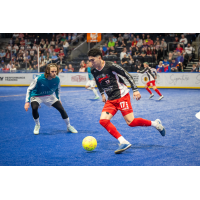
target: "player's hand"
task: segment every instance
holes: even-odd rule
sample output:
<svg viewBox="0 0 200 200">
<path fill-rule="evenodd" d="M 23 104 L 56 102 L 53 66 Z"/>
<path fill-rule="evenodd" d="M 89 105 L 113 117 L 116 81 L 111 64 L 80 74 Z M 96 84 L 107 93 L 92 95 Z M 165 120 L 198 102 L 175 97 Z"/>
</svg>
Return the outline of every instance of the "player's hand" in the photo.
<svg viewBox="0 0 200 200">
<path fill-rule="evenodd" d="M 102 102 L 106 103 L 106 98 L 104 94 L 102 96 Z"/>
<path fill-rule="evenodd" d="M 30 107 L 30 103 L 29 102 L 25 103 L 25 106 L 24 107 L 27 112 L 29 107 Z"/>
<path fill-rule="evenodd" d="M 133 98 L 137 100 L 140 100 L 141 96 L 142 95 L 138 92 L 140 91 L 137 91 L 133 93 Z"/>
</svg>

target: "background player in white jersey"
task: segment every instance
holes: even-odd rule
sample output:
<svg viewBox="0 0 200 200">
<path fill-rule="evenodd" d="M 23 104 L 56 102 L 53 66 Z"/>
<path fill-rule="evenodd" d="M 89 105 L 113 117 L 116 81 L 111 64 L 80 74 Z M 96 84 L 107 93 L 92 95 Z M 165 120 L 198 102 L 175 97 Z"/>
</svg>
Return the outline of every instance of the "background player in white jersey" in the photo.
<svg viewBox="0 0 200 200">
<path fill-rule="evenodd" d="M 144 69 L 140 71 L 139 70 L 136 72 L 142 73 L 146 73 L 148 77 L 149 81 L 149 82 L 146 83 L 144 87 L 145 87 L 146 90 L 150 93 L 150 97 L 148 98 L 152 98 L 154 95 L 149 88 L 151 86 L 156 93 L 160 96 L 158 100 L 161 100 L 163 97 L 164 99 L 164 97 L 157 88 L 155 82 L 156 77 L 157 79 L 157 73 L 156 69 L 149 67 L 149 66 L 148 62 L 145 62 L 144 65 Z"/>
<path fill-rule="evenodd" d="M 90 63 L 88 59 L 87 63 L 86 67 L 87 67 L 88 76 L 88 80 L 85 87 L 87 89 L 89 89 L 93 91 L 95 95 L 95 98 L 93 99 L 99 99 L 99 96 L 96 89 L 95 90 L 96 83 L 94 78 L 92 74 L 91 73 L 91 69 L 92 65 L 91 61 Z"/>
<path fill-rule="evenodd" d="M 30 106 L 30 102 L 31 102 L 32 112 L 33 118 L 35 122 L 34 134 L 39 134 L 40 125 L 39 118 L 38 108 L 39 108 L 41 103 L 43 103 L 48 106 L 50 107 L 52 106 L 57 109 L 60 113 L 67 126 L 67 131 L 69 131 L 73 133 L 77 133 L 77 130 L 72 126 L 70 124 L 69 118 L 61 103 L 60 98 L 60 78 L 57 76 L 59 72 L 58 66 L 55 64 L 48 64 L 45 70 L 45 74 L 42 74 L 35 78 L 33 82 L 30 85 L 27 90 L 26 98 L 24 107 L 27 112 Z M 52 95 L 55 91 L 56 96 Z"/>
</svg>

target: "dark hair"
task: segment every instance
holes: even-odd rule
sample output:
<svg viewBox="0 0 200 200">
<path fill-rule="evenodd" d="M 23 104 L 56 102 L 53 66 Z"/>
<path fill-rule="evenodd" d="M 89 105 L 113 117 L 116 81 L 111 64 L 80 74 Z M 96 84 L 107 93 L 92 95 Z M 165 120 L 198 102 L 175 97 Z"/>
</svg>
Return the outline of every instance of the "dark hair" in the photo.
<svg viewBox="0 0 200 200">
<path fill-rule="evenodd" d="M 88 53 L 88 58 L 90 56 L 94 57 L 99 56 L 101 56 L 102 59 L 102 53 L 100 49 L 94 48 L 95 49 L 91 49 Z"/>
</svg>

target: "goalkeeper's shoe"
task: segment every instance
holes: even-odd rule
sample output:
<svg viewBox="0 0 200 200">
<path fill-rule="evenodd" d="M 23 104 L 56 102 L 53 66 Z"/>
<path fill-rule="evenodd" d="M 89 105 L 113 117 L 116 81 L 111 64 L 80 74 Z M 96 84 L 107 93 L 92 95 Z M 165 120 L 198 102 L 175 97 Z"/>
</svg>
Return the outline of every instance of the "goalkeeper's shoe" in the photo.
<svg viewBox="0 0 200 200">
<path fill-rule="evenodd" d="M 166 132 L 164 127 L 159 119 L 154 120 L 158 123 L 157 124 L 156 128 L 160 133 L 162 136 L 165 136 Z"/>
<path fill-rule="evenodd" d="M 119 148 L 115 151 L 115 154 L 119 154 L 126 150 L 127 149 L 131 147 L 131 146 L 130 142 L 129 144 L 119 144 Z"/>
<path fill-rule="evenodd" d="M 70 125 L 70 126 L 67 127 L 67 132 L 75 133 L 79 133 L 78 132 L 74 127 Z"/>
<path fill-rule="evenodd" d="M 35 125 L 34 132 L 32 132 L 36 135 L 40 134 L 39 133 L 40 125 Z"/>
</svg>

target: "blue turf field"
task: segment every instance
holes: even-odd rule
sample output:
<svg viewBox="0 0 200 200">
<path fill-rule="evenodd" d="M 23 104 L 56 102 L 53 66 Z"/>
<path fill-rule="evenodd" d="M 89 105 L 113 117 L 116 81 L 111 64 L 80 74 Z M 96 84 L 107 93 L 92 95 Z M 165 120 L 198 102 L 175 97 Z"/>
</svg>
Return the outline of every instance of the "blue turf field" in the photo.
<svg viewBox="0 0 200 200">
<path fill-rule="evenodd" d="M 104 102 L 92 100 L 94 96 L 93 92 L 80 88 L 61 88 L 61 92 L 62 103 L 68 114 L 72 125 L 78 130 L 78 134 L 67 133 L 65 124 L 58 111 L 53 108 L 49 108 L 42 104 L 42 108 L 39 109 L 41 127 L 39 135 L 33 135 L 34 123 L 31 111 L 25 112 L 24 107 L 26 87 L 0 87 L 0 165 L 3 166 L 39 166 L 59 165 L 66 166 L 147 166 L 171 166 L 200 165 L 200 121 L 194 115 L 200 111 L 200 90 L 159 89 L 165 98 L 157 102 L 158 96 L 154 91 L 154 96 L 152 100 L 148 99 L 149 95 L 146 90 L 142 89 L 139 90 L 142 96 L 140 101 L 133 100 L 131 91 L 132 104 L 135 117 L 140 117 L 151 120 L 159 118 L 162 122 L 166 129 L 166 136 L 162 137 L 157 130 L 152 127 L 142 127 L 132 128 L 127 126 L 120 112 L 112 119 L 112 122 L 123 136 L 132 143 L 132 147 L 123 153 L 117 155 L 113 153 L 118 147 L 118 141 L 109 134 L 99 123 L 99 119 Z M 97 139 L 98 145 L 94 152 L 86 152 L 82 147 L 82 139 L 89 135 L 93 136 Z"/>
</svg>

